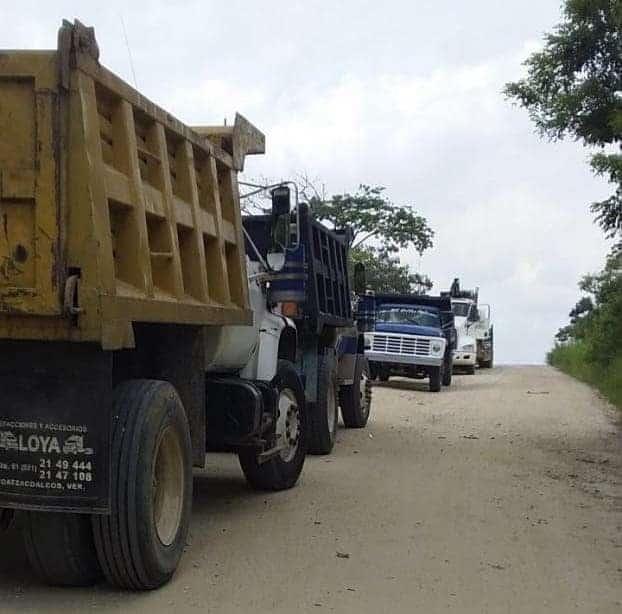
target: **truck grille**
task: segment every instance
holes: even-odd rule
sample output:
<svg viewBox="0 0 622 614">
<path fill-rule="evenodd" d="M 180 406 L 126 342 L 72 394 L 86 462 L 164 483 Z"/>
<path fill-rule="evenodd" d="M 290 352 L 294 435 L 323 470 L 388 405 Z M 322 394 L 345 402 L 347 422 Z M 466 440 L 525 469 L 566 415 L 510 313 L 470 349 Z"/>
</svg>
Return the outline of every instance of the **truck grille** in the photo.
<svg viewBox="0 0 622 614">
<path fill-rule="evenodd" d="M 371 351 L 378 352 L 414 356 L 428 356 L 430 353 L 430 339 L 394 335 L 374 334 Z"/>
</svg>

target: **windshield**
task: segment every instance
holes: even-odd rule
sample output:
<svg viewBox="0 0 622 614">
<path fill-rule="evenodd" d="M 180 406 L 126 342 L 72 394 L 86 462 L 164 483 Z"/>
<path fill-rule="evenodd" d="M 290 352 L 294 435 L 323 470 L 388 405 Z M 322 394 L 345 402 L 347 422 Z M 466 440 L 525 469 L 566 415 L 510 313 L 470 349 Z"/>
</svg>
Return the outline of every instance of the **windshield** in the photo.
<svg viewBox="0 0 622 614">
<path fill-rule="evenodd" d="M 409 324 L 421 326 L 433 327 L 440 328 L 440 323 L 439 314 L 419 307 L 381 307 L 377 313 L 377 320 L 386 323 Z"/>
<path fill-rule="evenodd" d="M 452 311 L 455 316 L 461 317 L 465 317 L 469 314 L 470 305 L 469 303 L 461 302 L 452 302 Z"/>
</svg>

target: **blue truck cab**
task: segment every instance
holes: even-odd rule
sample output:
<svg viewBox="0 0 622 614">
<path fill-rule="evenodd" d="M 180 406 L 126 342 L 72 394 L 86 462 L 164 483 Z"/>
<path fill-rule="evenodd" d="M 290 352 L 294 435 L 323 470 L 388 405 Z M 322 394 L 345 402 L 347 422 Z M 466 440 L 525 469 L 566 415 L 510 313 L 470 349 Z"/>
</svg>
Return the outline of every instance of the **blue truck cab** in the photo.
<svg viewBox="0 0 622 614">
<path fill-rule="evenodd" d="M 359 297 L 357 310 L 359 323 L 364 332 L 366 352 L 372 378 L 386 381 L 393 375 L 417 378 L 429 378 L 430 391 L 437 392 L 441 390 L 442 385 L 450 386 L 452 373 L 452 358 L 456 343 L 456 333 L 450 298 L 418 295 L 379 294 L 366 294 Z"/>
</svg>

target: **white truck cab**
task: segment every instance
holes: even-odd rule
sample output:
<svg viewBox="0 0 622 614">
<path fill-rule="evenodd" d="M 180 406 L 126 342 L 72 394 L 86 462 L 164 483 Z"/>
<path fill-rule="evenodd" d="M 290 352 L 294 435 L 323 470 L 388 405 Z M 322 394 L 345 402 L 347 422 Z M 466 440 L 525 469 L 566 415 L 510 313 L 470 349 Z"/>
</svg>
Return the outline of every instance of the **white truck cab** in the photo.
<svg viewBox="0 0 622 614">
<path fill-rule="evenodd" d="M 451 302 L 457 334 L 457 346 L 453 354 L 453 361 L 454 367 L 466 370 L 467 373 L 474 374 L 477 362 L 477 341 L 470 326 L 476 321 L 477 306 L 474 300 L 470 299 L 456 299 L 452 298 Z"/>
<path fill-rule="evenodd" d="M 452 307 L 458 338 L 457 348 L 454 352 L 454 365 L 460 368 L 464 368 L 468 373 L 474 373 L 476 365 L 482 368 L 491 368 L 493 364 L 493 325 L 492 327 L 490 305 L 477 303 L 477 290 L 473 292 L 464 291 L 462 296 L 451 298 Z"/>
</svg>

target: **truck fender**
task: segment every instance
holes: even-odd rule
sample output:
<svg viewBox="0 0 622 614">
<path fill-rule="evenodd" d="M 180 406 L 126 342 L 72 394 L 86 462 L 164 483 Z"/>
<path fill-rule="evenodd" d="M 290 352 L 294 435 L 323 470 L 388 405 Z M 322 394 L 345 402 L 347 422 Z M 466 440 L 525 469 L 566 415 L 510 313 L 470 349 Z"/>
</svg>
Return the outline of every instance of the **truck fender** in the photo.
<svg viewBox="0 0 622 614">
<path fill-rule="evenodd" d="M 364 355 L 364 335 L 360 333 L 356 334 L 345 334 L 340 337 L 337 346 L 337 381 L 339 385 L 352 385 L 354 378 L 357 356 Z"/>
<path fill-rule="evenodd" d="M 288 325 L 282 331 L 279 341 L 278 350 L 278 359 L 288 360 L 294 364 L 296 360 L 297 344 L 297 331 L 294 325 Z"/>
<path fill-rule="evenodd" d="M 282 316 L 267 312 L 261 322 L 259 333 L 259 342 L 255 360 L 251 360 L 239 375 L 244 378 L 270 382 L 277 375 L 278 361 L 281 357 L 280 351 L 295 355 L 296 349 L 296 328 L 292 321 Z"/>
</svg>

